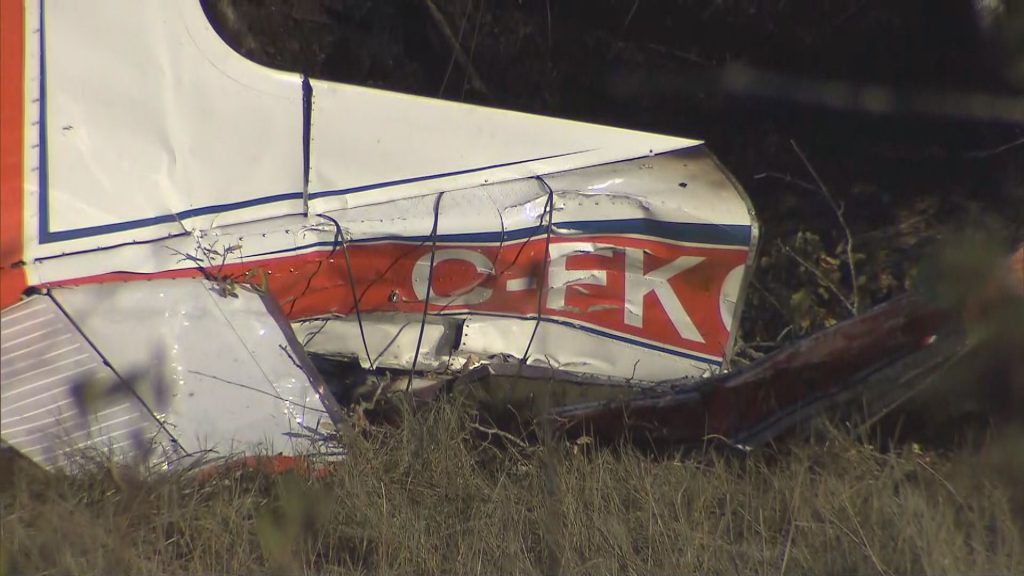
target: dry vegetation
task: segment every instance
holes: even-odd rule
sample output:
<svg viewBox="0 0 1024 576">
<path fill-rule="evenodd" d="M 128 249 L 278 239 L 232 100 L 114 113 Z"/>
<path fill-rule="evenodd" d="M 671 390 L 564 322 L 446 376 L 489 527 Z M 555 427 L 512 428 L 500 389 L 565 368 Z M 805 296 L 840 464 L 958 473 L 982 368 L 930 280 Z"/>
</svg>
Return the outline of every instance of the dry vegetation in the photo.
<svg viewBox="0 0 1024 576">
<path fill-rule="evenodd" d="M 99 465 L 77 476 L 49 476 L 17 460 L 2 487 L 4 573 L 9 574 L 275 574 L 426 573 L 1011 574 L 1024 572 L 1024 500 L 1016 489 L 1024 479 L 1024 435 L 1005 434 L 986 440 L 984 448 L 933 454 L 912 444 L 886 451 L 832 430 L 813 439 L 746 455 L 710 450 L 702 454 L 651 457 L 629 448 L 550 442 L 537 447 L 486 440 L 468 411 L 443 402 L 418 413 L 403 428 L 375 428 L 347 441 L 351 456 L 333 464 L 326 477 L 270 476 L 251 471 L 225 472 L 208 479 L 161 473 L 145 478 Z"/>
</svg>

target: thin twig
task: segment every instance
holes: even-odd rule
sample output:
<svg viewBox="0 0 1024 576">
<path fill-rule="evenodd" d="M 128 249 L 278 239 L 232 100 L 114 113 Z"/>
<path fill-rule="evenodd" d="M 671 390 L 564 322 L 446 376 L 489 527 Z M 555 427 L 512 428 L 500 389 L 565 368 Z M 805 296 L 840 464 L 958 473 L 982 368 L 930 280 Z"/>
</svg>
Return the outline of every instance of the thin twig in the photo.
<svg viewBox="0 0 1024 576">
<path fill-rule="evenodd" d="M 773 178 L 781 180 L 786 183 L 793 184 L 810 191 L 818 192 L 819 191 L 818 187 L 813 184 L 794 177 L 788 174 L 783 174 L 775 172 L 764 172 L 755 175 L 753 178 L 756 180 L 767 178 Z"/>
<path fill-rule="evenodd" d="M 791 140 L 791 144 L 795 151 L 818 185 L 819 190 L 826 199 L 834 211 L 847 239 L 846 248 L 849 269 L 851 280 L 852 311 L 855 315 L 859 308 L 858 288 L 857 284 L 858 280 L 855 267 L 853 248 L 853 236 L 843 214 L 843 207 L 835 201 L 826 186 L 795 141 Z"/>
<path fill-rule="evenodd" d="M 487 0 L 481 0 L 480 4 L 477 11 L 477 16 L 468 57 L 470 62 L 472 62 L 474 57 L 476 47 L 481 23 L 484 12 L 484 5 Z M 465 94 L 469 81 L 469 76 L 468 74 L 464 77 L 460 96 L 460 100 L 465 100 Z"/>
<path fill-rule="evenodd" d="M 547 24 L 547 41 L 549 53 L 550 58 L 550 52 L 552 45 L 552 28 L 551 5 L 550 0 L 546 0 L 545 4 L 546 8 Z"/>
<path fill-rule="evenodd" d="M 790 256 L 816 276 L 821 284 L 831 290 L 853 314 L 856 314 L 856 303 L 851 301 L 843 295 L 836 285 L 823 275 L 815 266 L 803 259 L 780 241 L 778 241 L 778 245 Z"/>
<path fill-rule="evenodd" d="M 755 279 L 751 278 L 751 282 L 754 287 L 760 290 L 783 316 L 787 316 L 787 312 L 773 295 Z"/>
<path fill-rule="evenodd" d="M 791 547 L 796 525 L 796 518 L 797 508 L 800 501 L 799 497 L 800 489 L 804 475 L 804 469 L 801 468 L 797 478 L 792 504 L 789 511 L 789 516 L 790 524 L 789 524 L 786 542 L 779 572 L 780 576 L 784 576 L 790 555 Z"/>
<path fill-rule="evenodd" d="M 915 462 L 923 467 L 937 479 L 952 495 L 962 507 L 966 508 L 967 506 L 963 499 L 959 495 L 950 483 L 925 462 L 919 459 L 915 459 Z"/>
<path fill-rule="evenodd" d="M 631 21 L 639 5 L 639 0 L 634 0 L 634 3 L 628 14 L 622 28 L 623 33 L 628 28 Z"/>
<path fill-rule="evenodd" d="M 966 157 L 971 158 L 983 158 L 995 155 L 1018 146 L 1024 144 L 1024 138 L 1019 138 L 1015 140 L 995 148 L 987 150 L 982 150 L 970 152 L 966 154 Z"/>
<path fill-rule="evenodd" d="M 679 50 L 656 44 L 651 43 L 647 43 L 643 45 L 649 49 L 660 53 L 678 58 L 704 67 L 713 66 L 712 62 L 688 52 L 684 52 Z"/>
<path fill-rule="evenodd" d="M 522 448 L 528 448 L 528 445 L 520 439 L 508 433 L 498 429 L 487 428 L 477 423 L 470 422 L 469 425 L 475 429 L 490 435 L 497 435 L 510 441 Z"/>
<path fill-rule="evenodd" d="M 837 27 L 843 25 L 846 21 L 863 8 L 866 3 L 866 0 L 862 0 L 858 2 L 840 17 L 831 23 L 832 27 Z"/>
<path fill-rule="evenodd" d="M 456 58 L 456 52 L 453 51 L 446 70 L 438 95 L 439 97 L 443 97 L 445 89 L 451 74 Z M 460 25 L 457 39 L 457 43 L 461 48 L 461 44 L 468 18 L 472 8 L 473 1 L 469 0 Z M 467 74 L 466 80 L 468 80 L 468 76 Z"/>
<path fill-rule="evenodd" d="M 428 9 L 432 18 L 451 47 L 455 57 L 465 70 L 472 86 L 477 90 L 486 95 L 489 95 L 487 88 L 473 66 L 471 62 L 462 49 L 460 43 L 453 33 L 444 16 L 440 11 L 432 0 L 423 0 Z"/>
</svg>

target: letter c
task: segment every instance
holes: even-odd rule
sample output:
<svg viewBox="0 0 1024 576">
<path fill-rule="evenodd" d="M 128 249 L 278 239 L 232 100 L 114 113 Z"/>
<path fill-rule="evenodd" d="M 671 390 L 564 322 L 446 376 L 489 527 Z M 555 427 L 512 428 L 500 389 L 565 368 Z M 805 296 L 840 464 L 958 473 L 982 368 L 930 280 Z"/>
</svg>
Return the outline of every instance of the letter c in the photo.
<svg viewBox="0 0 1024 576">
<path fill-rule="evenodd" d="M 493 275 L 493 264 L 482 254 L 473 250 L 463 249 L 444 249 L 435 251 L 435 266 L 447 260 L 461 260 L 472 264 L 477 272 Z M 492 293 L 491 289 L 480 286 L 476 286 L 468 292 L 454 296 L 440 296 L 431 289 L 430 294 L 431 300 L 438 299 L 438 303 L 446 305 L 471 305 L 478 304 L 488 299 Z M 415 295 L 419 301 L 425 300 L 430 270 L 430 253 L 428 252 L 417 261 L 412 272 L 412 282 Z"/>
</svg>

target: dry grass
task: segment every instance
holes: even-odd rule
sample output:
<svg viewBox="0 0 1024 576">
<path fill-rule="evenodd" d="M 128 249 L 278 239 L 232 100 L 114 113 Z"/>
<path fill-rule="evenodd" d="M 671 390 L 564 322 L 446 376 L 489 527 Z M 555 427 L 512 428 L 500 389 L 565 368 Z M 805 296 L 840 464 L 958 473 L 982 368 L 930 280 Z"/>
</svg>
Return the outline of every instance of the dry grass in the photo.
<svg viewBox="0 0 1024 576">
<path fill-rule="evenodd" d="M 352 454 L 321 479 L 230 471 L 208 480 L 159 473 L 144 479 L 100 467 L 76 476 L 48 476 L 20 462 L 2 486 L 3 569 L 6 574 L 279 574 L 422 573 L 979 574 L 1024 574 L 1024 503 L 1013 489 L 1024 481 L 1024 444 L 1018 435 L 979 451 L 936 454 L 908 449 L 884 453 L 838 434 L 746 456 L 714 453 L 655 459 L 629 449 L 550 443 L 541 447 L 498 446 L 484 441 L 464 410 L 441 403 L 417 415 L 402 429 L 374 429 L 349 442 Z"/>
</svg>

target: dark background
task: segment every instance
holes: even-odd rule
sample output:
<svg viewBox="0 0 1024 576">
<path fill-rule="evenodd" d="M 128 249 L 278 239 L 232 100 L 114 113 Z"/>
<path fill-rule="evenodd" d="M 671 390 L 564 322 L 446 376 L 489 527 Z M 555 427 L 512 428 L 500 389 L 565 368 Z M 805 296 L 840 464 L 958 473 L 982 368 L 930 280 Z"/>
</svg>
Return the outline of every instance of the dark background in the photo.
<svg viewBox="0 0 1024 576">
<path fill-rule="evenodd" d="M 257 62 L 320 78 L 705 140 L 751 195 L 763 228 L 759 267 L 747 304 L 742 340 L 755 347 L 793 338 L 848 317 L 854 286 L 847 255 L 852 252 L 860 311 L 914 285 L 917 264 L 933 244 L 978 229 L 1003 249 L 1024 239 L 1024 2 L 1007 0 L 708 0 L 704 1 L 592 0 L 206 0 L 205 8 L 216 28 L 235 49 Z M 835 206 L 839 207 L 853 237 L 850 249 Z M 823 195 L 807 165 L 815 169 L 829 192 Z M 470 66 L 454 58 L 456 42 Z M 805 165 L 794 148 L 794 141 L 808 158 Z"/>
</svg>

